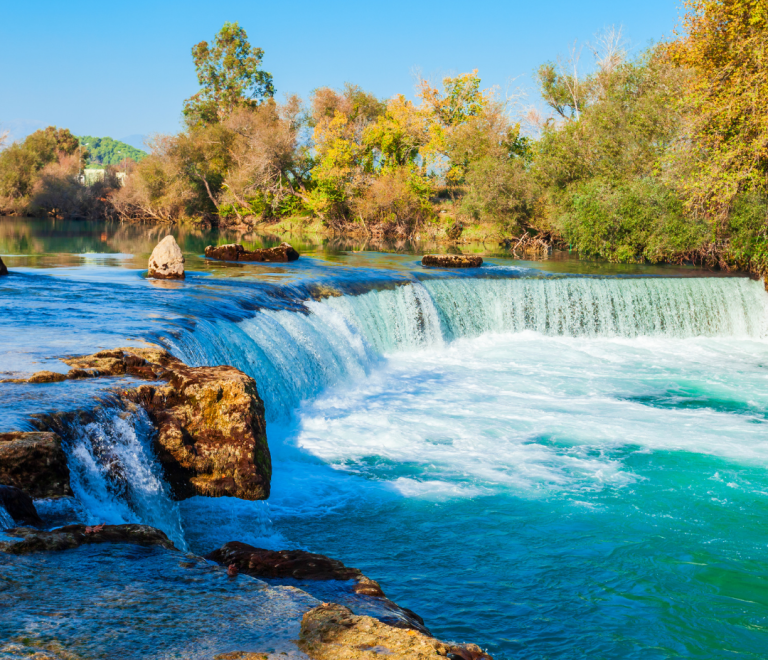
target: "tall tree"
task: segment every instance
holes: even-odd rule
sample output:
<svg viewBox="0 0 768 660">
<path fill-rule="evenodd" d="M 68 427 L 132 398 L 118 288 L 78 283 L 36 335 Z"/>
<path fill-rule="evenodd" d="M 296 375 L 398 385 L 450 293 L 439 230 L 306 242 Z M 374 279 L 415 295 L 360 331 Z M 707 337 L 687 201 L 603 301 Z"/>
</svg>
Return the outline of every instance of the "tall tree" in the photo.
<svg viewBox="0 0 768 660">
<path fill-rule="evenodd" d="M 690 123 L 689 128 L 690 142 L 681 149 L 680 156 L 688 161 L 690 168 L 687 187 L 688 202 L 693 210 L 702 210 L 711 217 L 724 220 L 736 195 L 743 190 L 765 190 L 768 180 L 768 105 L 764 102 L 768 94 L 768 0 L 685 0 L 686 12 L 681 38 L 669 45 L 668 51 L 673 61 L 691 71 L 684 103 Z"/>
<path fill-rule="evenodd" d="M 214 123 L 230 115 L 236 107 L 246 105 L 257 105 L 265 99 L 273 97 L 275 93 L 272 75 L 260 68 L 264 53 L 263 49 L 251 46 L 244 29 L 236 23 L 225 23 L 211 45 L 204 40 L 193 47 L 192 53 L 201 90 L 185 101 L 184 115 L 189 125 Z"/>
</svg>

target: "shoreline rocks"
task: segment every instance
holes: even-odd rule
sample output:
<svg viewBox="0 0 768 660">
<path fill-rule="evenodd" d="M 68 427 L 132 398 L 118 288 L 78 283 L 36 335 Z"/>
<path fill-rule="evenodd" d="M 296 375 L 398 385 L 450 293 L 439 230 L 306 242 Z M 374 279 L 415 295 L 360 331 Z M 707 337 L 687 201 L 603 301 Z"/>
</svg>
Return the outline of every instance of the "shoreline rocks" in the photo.
<svg viewBox="0 0 768 660">
<path fill-rule="evenodd" d="M 383 657 L 389 657 L 413 660 L 432 660 L 436 657 L 444 657 L 453 660 L 492 660 L 477 645 L 459 645 L 443 642 L 415 630 L 406 630 L 385 624 L 372 617 L 355 615 L 346 607 L 333 603 L 325 603 L 306 612 L 302 619 L 298 647 L 314 660 L 377 660 Z"/>
<path fill-rule="evenodd" d="M 148 277 L 158 279 L 185 279 L 184 264 L 185 260 L 180 248 L 172 235 L 168 235 L 158 243 L 151 255 L 148 264 Z"/>
<path fill-rule="evenodd" d="M 446 255 L 424 255 L 422 259 L 422 266 L 449 268 L 473 268 L 482 266 L 483 260 L 480 256 L 474 255 L 462 255 L 448 254 Z"/>
<path fill-rule="evenodd" d="M 8 275 L 8 270 L 3 261 L 1 257 L 0 260 L 0 276 L 3 276 Z"/>
<path fill-rule="evenodd" d="M 146 525 L 134 524 L 88 526 L 79 524 L 61 527 L 51 531 L 41 531 L 26 527 L 22 527 L 5 531 L 6 535 L 21 538 L 19 542 L 0 542 L 0 551 L 15 555 L 22 555 L 37 552 L 59 551 L 76 548 L 87 544 L 110 543 L 126 543 L 143 546 L 158 546 L 172 550 L 176 549 L 174 545 L 162 531 Z"/>
<path fill-rule="evenodd" d="M 226 261 L 245 262 L 261 262 L 284 263 L 296 260 L 301 256 L 289 243 L 284 242 L 280 245 L 272 248 L 259 249 L 252 251 L 247 250 L 240 244 L 231 244 L 216 246 L 207 246 L 205 249 L 205 257 L 211 259 Z"/>
<path fill-rule="evenodd" d="M 61 438 L 54 432 L 11 432 L 0 434 L 0 483 L 23 490 L 31 497 L 36 499 L 65 497 L 73 495 L 70 485 L 70 474 L 66 457 L 61 445 Z"/>
</svg>

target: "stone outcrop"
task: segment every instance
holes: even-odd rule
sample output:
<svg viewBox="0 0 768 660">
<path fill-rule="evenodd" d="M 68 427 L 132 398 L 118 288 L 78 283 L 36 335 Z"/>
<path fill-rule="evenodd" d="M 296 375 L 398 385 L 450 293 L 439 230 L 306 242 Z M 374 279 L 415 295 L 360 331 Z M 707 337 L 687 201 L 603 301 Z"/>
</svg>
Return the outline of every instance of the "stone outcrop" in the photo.
<svg viewBox="0 0 768 660">
<path fill-rule="evenodd" d="M 483 260 L 480 256 L 474 255 L 464 255 L 447 254 L 443 255 L 424 255 L 421 262 L 423 266 L 450 268 L 464 268 L 479 267 L 483 265 Z"/>
<path fill-rule="evenodd" d="M 305 613 L 302 619 L 298 648 L 314 660 L 379 660 L 384 657 L 396 660 L 435 660 L 438 656 L 453 660 L 490 660 L 490 656 L 474 645 L 459 645 L 442 642 L 415 630 L 408 630 L 387 625 L 371 617 L 354 615 L 351 610 L 341 605 L 325 603 Z"/>
<path fill-rule="evenodd" d="M 154 249 L 150 257 L 148 264 L 148 277 L 159 279 L 185 279 L 184 266 L 185 261 L 180 248 L 173 237 L 169 235 L 162 239 Z"/>
<path fill-rule="evenodd" d="M 174 497 L 181 500 L 195 495 L 214 496 L 231 496 L 249 500 L 267 499 L 270 489 L 271 461 L 266 435 L 264 408 L 253 379 L 237 369 L 227 366 L 190 368 L 161 348 L 135 348 L 127 347 L 64 360 L 71 368 L 68 378 L 127 375 L 150 380 L 161 380 L 166 382 L 145 385 L 123 392 L 123 396 L 146 410 L 157 430 L 156 450 Z"/>
<path fill-rule="evenodd" d="M 0 483 L 22 489 L 32 498 L 53 498 L 72 495 L 70 484 L 70 475 L 65 454 L 61 446 L 61 439 L 57 434 L 48 432 L 13 432 L 0 434 Z"/>
<path fill-rule="evenodd" d="M 5 531 L 7 535 L 23 539 L 17 542 L 0 542 L 0 550 L 10 554 L 20 555 L 44 551 L 58 551 L 76 548 L 82 545 L 104 543 L 125 543 L 144 546 L 158 546 L 169 549 L 175 549 L 174 545 L 162 531 L 149 526 L 137 524 L 87 526 L 79 524 L 61 527 L 51 531 L 41 531 L 25 527 Z"/>
<path fill-rule="evenodd" d="M 7 268 L 3 262 L 2 258 L 0 258 L 0 276 L 3 276 L 8 274 L 8 272 Z"/>
<path fill-rule="evenodd" d="M 358 569 L 345 566 L 342 562 L 323 555 L 299 550 L 288 550 L 272 551 L 259 548 L 240 542 L 230 542 L 205 557 L 223 565 L 234 565 L 243 573 L 258 577 L 281 578 L 285 577 L 306 580 L 355 580 L 354 591 L 364 595 L 383 597 L 384 593 L 378 583 L 366 577 Z"/>
<path fill-rule="evenodd" d="M 230 542 L 205 557 L 226 566 L 236 574 L 241 573 L 261 578 L 291 578 L 299 580 L 335 580 L 352 582 L 351 591 L 358 595 L 374 598 L 382 613 L 379 619 L 383 622 L 396 627 L 416 630 L 425 634 L 429 634 L 422 618 L 411 610 L 400 606 L 386 597 L 379 584 L 366 576 L 358 569 L 345 566 L 342 562 L 323 555 L 300 550 L 285 550 L 273 551 L 259 548 L 240 542 Z"/>
<path fill-rule="evenodd" d="M 284 242 L 280 245 L 272 248 L 260 249 L 252 251 L 246 250 L 241 244 L 230 244 L 218 246 L 208 246 L 204 249 L 206 258 L 227 261 L 250 262 L 289 262 L 298 259 L 300 255 L 289 243 Z"/>
<path fill-rule="evenodd" d="M 42 525 L 42 521 L 39 516 L 35 508 L 32 498 L 22 490 L 13 486 L 0 485 L 0 505 L 2 505 L 16 524 L 38 526 Z"/>
</svg>

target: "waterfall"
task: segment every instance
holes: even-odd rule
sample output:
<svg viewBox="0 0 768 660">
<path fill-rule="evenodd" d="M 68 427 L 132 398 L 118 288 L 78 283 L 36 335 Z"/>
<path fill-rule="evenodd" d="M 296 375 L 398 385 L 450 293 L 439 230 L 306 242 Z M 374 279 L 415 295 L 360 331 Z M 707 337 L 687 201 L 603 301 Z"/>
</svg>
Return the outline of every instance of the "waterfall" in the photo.
<svg viewBox="0 0 768 660">
<path fill-rule="evenodd" d="M 126 409 L 115 403 L 109 403 L 91 413 L 61 420 L 56 430 L 62 435 L 71 475 L 71 486 L 89 524 L 106 523 L 110 524 L 141 523 L 161 529 L 179 548 L 186 549 L 178 505 L 172 501 L 151 445 L 155 431 L 144 410 L 138 407 Z"/>
<path fill-rule="evenodd" d="M 0 505 L 0 531 L 10 529 L 17 526 L 15 522 L 3 505 Z"/>
<path fill-rule="evenodd" d="M 479 336 L 484 333 L 514 333 L 532 331 L 547 335 L 614 337 L 662 336 L 680 338 L 699 336 L 764 337 L 768 332 L 768 297 L 760 283 L 743 278 L 669 278 L 525 277 L 499 278 L 460 277 L 411 282 L 386 289 L 307 302 L 304 312 L 263 310 L 243 321 L 199 320 L 194 330 L 164 339 L 174 353 L 190 365 L 230 364 L 255 377 L 270 421 L 285 418 L 300 401 L 310 399 L 329 386 L 355 379 L 369 372 L 383 354 L 399 351 L 438 346 L 458 338 Z"/>
</svg>

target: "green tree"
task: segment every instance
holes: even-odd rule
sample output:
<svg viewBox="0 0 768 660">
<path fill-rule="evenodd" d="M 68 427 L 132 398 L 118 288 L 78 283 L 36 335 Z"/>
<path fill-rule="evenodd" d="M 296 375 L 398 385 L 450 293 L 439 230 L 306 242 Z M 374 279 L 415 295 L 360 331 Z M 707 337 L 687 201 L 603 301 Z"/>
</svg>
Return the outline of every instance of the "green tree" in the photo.
<svg viewBox="0 0 768 660">
<path fill-rule="evenodd" d="M 264 52 L 261 48 L 251 47 L 245 30 L 236 23 L 226 23 L 216 36 L 212 46 L 204 40 L 193 47 L 192 53 L 201 90 L 187 100 L 183 112 L 189 125 L 214 123 L 229 115 L 238 105 L 255 105 L 267 98 L 273 97 L 275 93 L 272 76 L 260 68 Z"/>
</svg>

